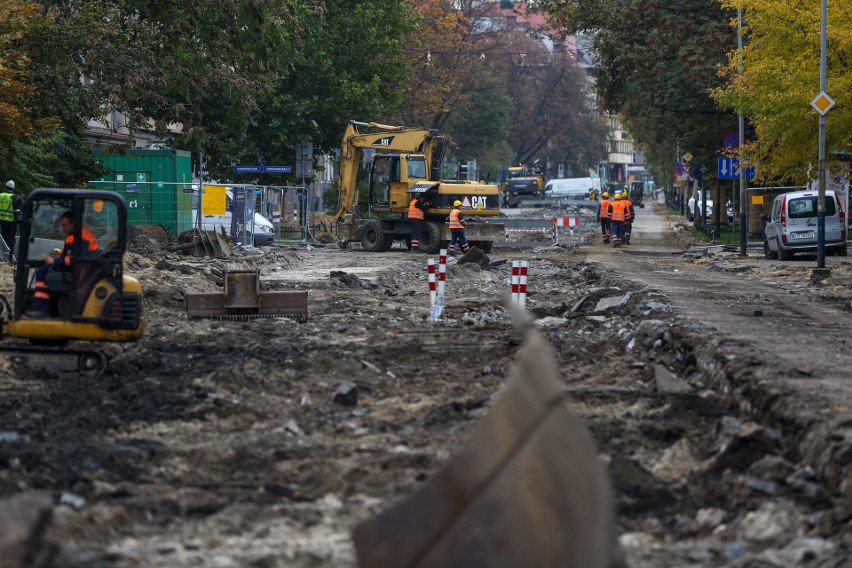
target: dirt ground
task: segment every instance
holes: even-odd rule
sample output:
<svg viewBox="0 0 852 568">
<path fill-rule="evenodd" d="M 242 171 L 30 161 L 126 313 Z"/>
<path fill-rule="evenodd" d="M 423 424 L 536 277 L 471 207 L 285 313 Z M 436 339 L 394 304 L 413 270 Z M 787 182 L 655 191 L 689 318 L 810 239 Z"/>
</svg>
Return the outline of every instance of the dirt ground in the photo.
<svg viewBox="0 0 852 568">
<path fill-rule="evenodd" d="M 322 243 L 240 251 L 229 259 L 199 259 L 168 252 L 155 231 L 132 232 L 125 270 L 140 280 L 145 296 L 146 332 L 136 344 L 106 346 L 112 360 L 104 375 L 88 375 L 17 366 L 0 358 L 0 505 L 21 494 L 46 495 L 50 520 L 28 540 L 30 565 L 50 567 L 354 567 L 352 528 L 415 491 L 456 451 L 502 390 L 523 339 L 506 308 L 512 259 L 530 261 L 528 310 L 555 351 L 567 396 L 592 431 L 614 487 L 621 542 L 631 567 L 852 567 L 852 396 L 849 387 L 852 264 L 832 257 L 830 278 L 812 280 L 809 259 L 785 264 L 693 246 L 685 232 L 674 228 L 660 204 L 651 204 L 640 212 L 632 245 L 613 250 L 594 233 L 583 247 L 496 248 L 488 268 L 449 260 L 446 309 L 440 321 L 430 322 L 425 255 L 404 252 L 369 253 Z M 309 290 L 309 318 L 304 324 L 282 318 L 242 322 L 186 319 L 184 294 L 216 291 L 224 268 L 260 268 L 263 282 L 273 290 Z M 11 268 L 1 267 L 0 287 L 11 292 Z"/>
</svg>

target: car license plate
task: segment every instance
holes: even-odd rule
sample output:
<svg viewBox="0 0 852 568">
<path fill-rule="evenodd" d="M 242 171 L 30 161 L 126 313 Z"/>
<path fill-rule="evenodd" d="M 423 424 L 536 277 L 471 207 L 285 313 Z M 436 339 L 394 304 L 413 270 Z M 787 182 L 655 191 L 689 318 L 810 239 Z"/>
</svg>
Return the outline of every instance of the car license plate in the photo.
<svg viewBox="0 0 852 568">
<path fill-rule="evenodd" d="M 807 239 L 811 239 L 815 238 L 815 231 L 808 231 L 806 232 L 791 233 L 791 240 Z"/>
</svg>

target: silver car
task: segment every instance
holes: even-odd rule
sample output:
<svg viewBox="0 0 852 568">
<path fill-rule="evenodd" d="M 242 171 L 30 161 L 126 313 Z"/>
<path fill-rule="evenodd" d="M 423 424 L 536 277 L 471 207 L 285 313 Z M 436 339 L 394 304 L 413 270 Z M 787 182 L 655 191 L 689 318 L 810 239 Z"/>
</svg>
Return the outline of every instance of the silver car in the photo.
<svg viewBox="0 0 852 568">
<path fill-rule="evenodd" d="M 766 222 L 764 230 L 764 253 L 767 258 L 777 258 L 783 261 L 788 260 L 797 252 L 815 252 L 817 248 L 817 217 L 818 195 L 817 191 L 800 191 L 778 195 L 774 200 L 769 214 L 761 214 L 761 219 Z M 827 254 L 835 253 L 841 256 L 847 256 L 847 236 L 845 215 L 842 209 L 839 197 L 834 191 L 826 190 L 825 228 L 825 245 Z"/>
</svg>

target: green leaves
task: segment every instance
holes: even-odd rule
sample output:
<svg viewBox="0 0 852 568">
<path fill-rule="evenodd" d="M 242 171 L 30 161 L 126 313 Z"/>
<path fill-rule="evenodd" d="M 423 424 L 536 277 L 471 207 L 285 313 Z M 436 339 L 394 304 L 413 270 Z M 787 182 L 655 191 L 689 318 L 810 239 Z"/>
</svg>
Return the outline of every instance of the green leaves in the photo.
<svg viewBox="0 0 852 568">
<path fill-rule="evenodd" d="M 730 8 L 742 7 L 744 11 L 744 29 L 743 72 L 738 73 L 738 53 L 732 50 L 720 73 L 728 82 L 714 91 L 714 97 L 721 105 L 744 112 L 754 127 L 757 136 L 746 149 L 752 163 L 759 163 L 758 174 L 765 181 L 782 181 L 800 184 L 815 176 L 807 171 L 817 163 L 818 113 L 808 104 L 820 91 L 819 73 L 820 63 L 820 4 L 774 0 L 724 0 L 723 5 Z M 828 92 L 838 103 L 827 115 L 826 140 L 829 160 L 833 152 L 852 148 L 852 109 L 848 94 L 852 88 L 852 15 L 844 2 L 828 1 L 827 72 Z"/>
</svg>

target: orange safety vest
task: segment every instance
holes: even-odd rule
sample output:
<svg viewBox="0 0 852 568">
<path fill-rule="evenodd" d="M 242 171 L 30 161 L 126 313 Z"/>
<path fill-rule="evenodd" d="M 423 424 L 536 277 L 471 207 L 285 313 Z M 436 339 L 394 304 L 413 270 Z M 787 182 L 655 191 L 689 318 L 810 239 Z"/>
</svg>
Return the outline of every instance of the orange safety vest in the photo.
<svg viewBox="0 0 852 568">
<path fill-rule="evenodd" d="M 625 202 L 619 200 L 612 203 L 612 221 L 619 221 L 623 222 L 625 220 L 626 214 Z"/>
<path fill-rule="evenodd" d="M 72 249 L 74 241 L 74 237 L 73 234 L 67 236 L 64 243 L 64 248 L 61 256 L 62 256 L 65 266 L 71 266 L 71 262 L 73 261 L 73 254 Z M 84 227 L 81 230 L 81 238 L 86 241 L 88 251 L 92 252 L 98 250 L 98 245 L 97 240 L 93 233 L 88 228 Z"/>
<path fill-rule="evenodd" d="M 632 219 L 634 215 L 631 215 L 630 210 L 632 203 L 629 199 L 623 198 L 622 199 L 622 203 L 624 203 L 625 212 L 625 216 L 626 220 L 630 220 Z"/>
<path fill-rule="evenodd" d="M 459 218 L 460 210 L 456 208 L 451 211 L 450 216 L 450 229 L 463 229 L 464 226 Z"/>
<path fill-rule="evenodd" d="M 608 199 L 604 198 L 600 202 L 600 211 L 599 218 L 603 219 L 605 218 L 609 218 L 609 208 L 611 203 Z"/>
<path fill-rule="evenodd" d="M 424 220 L 424 214 L 423 210 L 415 206 L 418 200 L 416 198 L 411 201 L 409 206 L 408 213 L 408 219 L 415 219 Z"/>
</svg>

